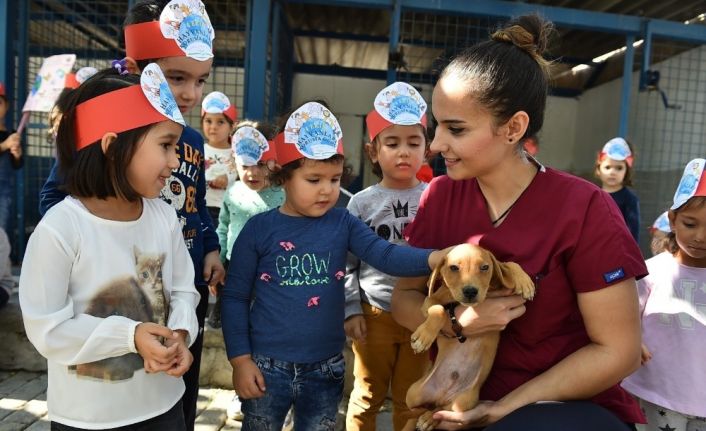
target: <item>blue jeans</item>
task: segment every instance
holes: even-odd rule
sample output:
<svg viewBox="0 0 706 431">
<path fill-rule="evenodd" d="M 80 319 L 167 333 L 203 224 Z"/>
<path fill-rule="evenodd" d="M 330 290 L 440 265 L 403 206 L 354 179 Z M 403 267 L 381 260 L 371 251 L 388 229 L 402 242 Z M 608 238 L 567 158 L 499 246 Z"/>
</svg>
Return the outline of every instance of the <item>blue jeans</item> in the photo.
<svg viewBox="0 0 706 431">
<path fill-rule="evenodd" d="M 266 389 L 265 395 L 260 398 L 242 400 L 242 410 L 244 417 L 242 431 L 281 431 L 288 410 L 293 406 L 294 431 L 327 430 L 334 430 L 339 403 L 342 397 L 345 373 L 345 365 L 343 355 L 339 354 L 326 360 L 313 363 L 294 363 L 281 361 L 253 354 L 253 360 L 257 365 L 264 377 Z"/>
</svg>

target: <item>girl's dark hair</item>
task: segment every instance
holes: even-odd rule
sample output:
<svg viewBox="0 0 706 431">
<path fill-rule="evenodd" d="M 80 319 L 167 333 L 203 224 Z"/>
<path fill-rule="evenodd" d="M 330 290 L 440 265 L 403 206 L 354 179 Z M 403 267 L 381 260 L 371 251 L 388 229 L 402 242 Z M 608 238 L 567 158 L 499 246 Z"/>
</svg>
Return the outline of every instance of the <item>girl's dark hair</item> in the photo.
<svg viewBox="0 0 706 431">
<path fill-rule="evenodd" d="M 295 160 L 282 166 L 280 170 L 270 173 L 269 180 L 271 184 L 281 187 L 291 178 L 295 170 L 299 169 L 302 166 L 304 162 L 310 160 L 316 162 L 335 164 L 339 164 L 343 165 L 343 170 L 341 178 L 341 184 L 345 185 L 348 181 L 351 175 L 352 169 L 348 164 L 345 164 L 345 156 L 340 154 L 336 154 L 327 159 L 319 160 L 314 160 L 303 158 Z"/>
<path fill-rule="evenodd" d="M 669 215 L 670 220 L 676 220 L 676 217 L 679 212 L 685 209 L 696 207 L 701 207 L 706 205 L 706 196 L 696 196 L 691 198 L 682 206 L 675 210 L 669 210 Z M 674 255 L 679 251 L 679 248 L 674 231 L 672 230 L 668 235 L 668 241 L 667 250 Z"/>
<path fill-rule="evenodd" d="M 80 197 L 96 197 L 100 199 L 111 197 L 121 197 L 130 201 L 136 201 L 141 197 L 128 182 L 127 169 L 142 138 L 153 125 L 148 125 L 119 133 L 104 154 L 99 140 L 76 152 L 75 146 L 77 141 L 75 132 L 76 118 L 76 108 L 79 104 L 106 93 L 140 83 L 140 77 L 136 75 L 120 75 L 116 69 L 110 68 L 98 72 L 71 93 L 60 123 L 56 139 L 59 173 L 65 180 L 62 189 L 72 195 Z M 129 109 L 129 107 L 114 106 L 114 109 Z M 103 115 L 111 115 L 108 111 Z"/>
<path fill-rule="evenodd" d="M 550 63 L 542 57 L 547 47 L 550 35 L 553 31 L 553 24 L 535 15 L 525 15 L 511 21 L 491 35 L 491 40 L 477 44 L 463 51 L 442 70 L 441 78 L 449 75 L 456 76 L 467 82 L 473 81 L 471 95 L 495 117 L 497 127 L 503 124 L 519 111 L 525 111 L 530 118 L 526 132 L 519 140 L 517 145 L 521 147 L 521 141 L 526 137 L 536 135 L 542 127 L 548 89 Z"/>
<path fill-rule="evenodd" d="M 129 10 L 123 23 L 120 39 L 121 46 L 125 48 L 124 31 L 125 27 L 129 25 L 154 21 L 158 21 L 162 11 L 169 2 L 169 0 L 140 0 L 131 8 Z M 156 59 L 146 59 L 142 60 L 137 60 L 136 63 L 140 70 L 143 70 L 147 65 L 156 61 Z M 145 41 L 145 43 L 149 43 L 149 41 Z"/>
</svg>

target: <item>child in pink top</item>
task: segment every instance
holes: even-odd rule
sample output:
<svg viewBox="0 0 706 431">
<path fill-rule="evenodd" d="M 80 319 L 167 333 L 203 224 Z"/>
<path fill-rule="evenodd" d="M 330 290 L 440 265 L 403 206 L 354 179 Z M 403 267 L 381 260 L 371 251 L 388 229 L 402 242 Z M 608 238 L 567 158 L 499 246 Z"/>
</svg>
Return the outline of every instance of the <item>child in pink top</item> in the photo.
<svg viewBox="0 0 706 431">
<path fill-rule="evenodd" d="M 703 384 L 706 380 L 706 368 L 702 365 L 706 353 L 706 242 L 706 159 L 693 159 L 686 167 L 674 198 L 674 202 L 668 214 L 671 229 L 669 250 L 647 260 L 649 275 L 638 282 L 643 332 L 643 366 L 623 382 L 623 387 L 641 399 L 641 403 L 648 420 L 646 431 L 672 430 L 679 431 L 706 429 L 706 393 Z"/>
</svg>

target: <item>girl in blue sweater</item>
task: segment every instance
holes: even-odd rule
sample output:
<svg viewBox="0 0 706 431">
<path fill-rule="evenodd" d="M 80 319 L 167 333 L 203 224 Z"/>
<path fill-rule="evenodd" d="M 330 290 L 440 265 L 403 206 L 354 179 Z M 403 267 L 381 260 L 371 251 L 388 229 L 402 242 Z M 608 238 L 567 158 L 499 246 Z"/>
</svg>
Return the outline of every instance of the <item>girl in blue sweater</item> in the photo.
<svg viewBox="0 0 706 431">
<path fill-rule="evenodd" d="M 250 218 L 234 244 L 232 255 L 238 257 L 238 265 L 231 265 L 223 293 L 222 323 L 228 356 L 233 367 L 233 381 L 236 391 L 243 402 L 243 429 L 281 429 L 288 410 L 292 407 L 295 427 L 299 429 L 334 429 L 338 404 L 342 397 L 345 366 L 342 351 L 344 343 L 344 279 L 347 255 L 349 251 L 382 271 L 398 276 L 426 275 L 440 259 L 442 252 L 393 245 L 379 237 L 366 225 L 343 208 L 334 208 L 340 192 L 340 180 L 344 170 L 344 161 L 341 129 L 334 115 L 324 106 L 315 102 L 308 102 L 295 111 L 288 119 L 282 133 L 275 138 L 276 162 L 282 167 L 272 178 L 273 183 L 284 188 L 286 197 L 283 206 Z"/>
</svg>

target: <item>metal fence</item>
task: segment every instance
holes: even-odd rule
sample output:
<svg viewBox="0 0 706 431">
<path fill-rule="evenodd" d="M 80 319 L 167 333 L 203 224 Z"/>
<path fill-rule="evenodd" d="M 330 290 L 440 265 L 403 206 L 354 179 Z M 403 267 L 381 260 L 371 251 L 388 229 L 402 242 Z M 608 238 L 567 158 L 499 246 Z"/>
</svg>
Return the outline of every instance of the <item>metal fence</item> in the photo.
<svg viewBox="0 0 706 431">
<path fill-rule="evenodd" d="M 443 10 L 415 0 L 374 1 L 332 0 L 324 7 L 319 0 L 204 0 L 216 33 L 214 66 L 205 91 L 219 90 L 228 95 L 242 113 L 253 79 L 264 80 L 261 110 L 271 120 L 289 108 L 292 91 L 292 77 L 295 70 L 353 77 L 404 80 L 420 87 L 428 101 L 439 70 L 447 60 L 464 48 L 487 38 L 489 33 L 509 16 L 524 13 L 535 5 L 516 1 L 509 10 L 500 10 L 500 1 L 447 3 L 455 10 Z M 683 166 L 692 157 L 703 156 L 704 108 L 706 93 L 706 40 L 689 43 L 678 42 L 681 30 L 663 23 L 655 27 L 656 36 L 650 39 L 648 68 L 661 72 L 658 85 L 645 85 L 639 90 L 640 73 L 636 72 L 629 105 L 614 111 L 630 112 L 630 127 L 627 136 L 636 147 L 636 188 L 642 203 L 643 226 L 647 226 L 667 206 Z M 77 53 L 77 66 L 105 67 L 111 59 L 124 56 L 119 42 L 122 22 L 131 0 L 29 0 L 13 3 L 11 37 L 16 42 L 11 50 L 14 78 L 9 86 L 14 102 L 14 125 L 18 120 L 20 107 L 43 58 L 54 54 Z M 17 225 L 15 249 L 21 252 L 23 234 L 29 234 L 38 221 L 37 196 L 53 161 L 53 147 L 46 141 L 46 116 L 33 113 L 25 140 L 26 160 L 22 175 L 18 178 Z M 580 52 L 579 33 L 588 31 L 599 40 L 625 37 L 610 32 L 639 34 L 642 24 L 613 15 L 596 16 L 582 10 L 563 13 L 560 7 L 549 11 L 558 22 L 563 43 L 577 46 L 572 52 Z M 606 62 L 569 56 L 554 59 L 558 70 L 552 94 L 578 98 L 578 106 L 586 102 L 581 90 L 599 85 L 603 71 L 617 70 L 612 79 L 621 79 L 622 60 Z M 354 51 L 337 53 L 336 62 L 327 65 L 298 58 L 296 42 L 308 37 L 316 48 L 340 45 L 343 40 L 355 40 L 364 56 L 347 55 Z M 292 12 L 315 15 L 318 8 L 333 9 L 336 22 L 316 22 L 324 28 L 292 27 Z M 352 22 L 356 17 L 347 17 L 355 9 L 364 10 L 361 32 L 334 28 L 338 22 Z M 254 34 L 267 35 L 264 53 L 248 51 L 248 37 Z M 369 65 L 389 43 L 389 63 L 370 70 Z M 260 77 L 248 77 L 249 61 L 266 61 Z M 640 45 L 635 51 L 633 70 L 639 71 L 646 49 Z M 577 148 L 573 155 L 595 154 L 603 142 L 591 142 L 592 149 Z M 573 67 L 585 61 L 592 70 L 577 77 Z M 194 110 L 186 119 L 193 127 L 200 128 L 198 111 Z M 609 98 L 611 106 L 621 106 L 620 91 Z M 607 134 L 617 135 L 616 118 Z M 378 30 L 390 22 L 388 36 Z M 252 27 L 269 21 L 267 30 Z M 313 57 L 327 58 L 327 52 Z M 394 13 L 399 13 L 397 26 Z"/>
</svg>

